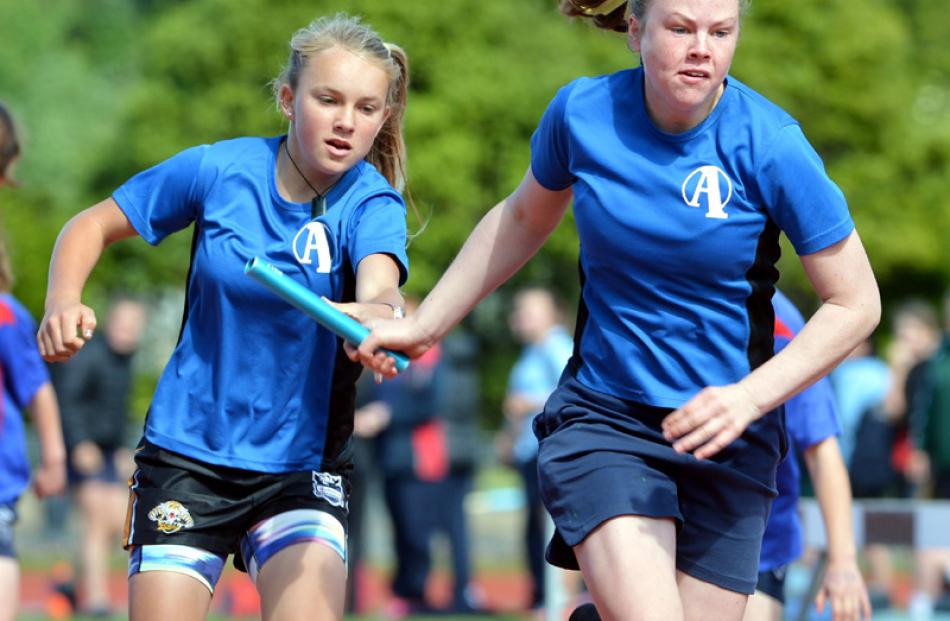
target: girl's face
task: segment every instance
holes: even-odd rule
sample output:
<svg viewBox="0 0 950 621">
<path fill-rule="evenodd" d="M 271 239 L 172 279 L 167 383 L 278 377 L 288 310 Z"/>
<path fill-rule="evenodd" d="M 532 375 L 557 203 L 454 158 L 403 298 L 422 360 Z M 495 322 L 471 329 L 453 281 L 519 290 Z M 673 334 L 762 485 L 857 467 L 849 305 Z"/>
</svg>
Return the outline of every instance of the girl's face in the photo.
<svg viewBox="0 0 950 621">
<path fill-rule="evenodd" d="M 737 0 L 652 0 L 642 21 L 630 15 L 628 41 L 632 50 L 640 53 L 644 70 L 647 107 L 654 122 L 665 131 L 682 132 L 698 125 L 711 112 L 719 97 L 736 49 L 740 23 L 739 4 Z"/>
<path fill-rule="evenodd" d="M 334 46 L 311 57 L 300 73 L 296 91 L 286 84 L 280 90 L 282 112 L 294 123 L 289 147 L 295 152 L 295 160 L 307 174 L 309 180 L 321 191 L 328 189 L 349 169 L 367 156 L 377 135 L 390 113 L 386 103 L 389 86 L 389 76 L 380 64 L 338 46 Z"/>
</svg>

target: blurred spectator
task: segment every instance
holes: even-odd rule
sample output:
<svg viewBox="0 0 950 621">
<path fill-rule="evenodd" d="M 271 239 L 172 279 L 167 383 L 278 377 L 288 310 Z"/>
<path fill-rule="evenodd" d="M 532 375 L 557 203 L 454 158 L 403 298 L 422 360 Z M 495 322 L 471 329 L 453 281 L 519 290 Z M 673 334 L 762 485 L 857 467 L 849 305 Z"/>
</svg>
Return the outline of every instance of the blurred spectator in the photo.
<svg viewBox="0 0 950 621">
<path fill-rule="evenodd" d="M 473 339 L 456 330 L 395 378 L 372 387 L 372 400 L 361 408 L 357 416 L 357 428 L 376 428 L 376 462 L 382 476 L 385 500 L 392 519 L 396 566 L 391 588 L 396 598 L 393 612 L 399 614 L 435 611 L 426 598 L 426 585 L 431 569 L 431 539 L 436 532 L 443 532 L 448 538 L 452 556 L 453 590 L 449 612 L 476 612 L 481 606 L 479 594 L 473 589 L 468 528 L 463 501 L 472 487 L 479 449 L 479 437 L 476 427 L 479 387 L 475 365 L 477 350 Z M 415 302 L 407 299 L 407 311 L 412 312 Z"/>
<path fill-rule="evenodd" d="M 891 372 L 891 384 L 884 403 L 884 410 L 893 430 L 894 437 L 891 461 L 897 475 L 897 493 L 901 496 L 913 496 L 919 480 L 918 473 L 913 470 L 913 445 L 909 430 L 911 411 L 919 406 L 914 403 L 921 396 L 927 360 L 932 357 L 940 343 L 940 328 L 938 319 L 930 304 L 922 300 L 910 300 L 900 305 L 895 314 L 893 324 L 894 338 L 887 355 Z"/>
<path fill-rule="evenodd" d="M 920 378 L 909 404 L 911 433 L 917 450 L 911 455 L 909 471 L 922 488 L 930 492 L 924 495 L 935 499 L 950 500 L 950 289 L 943 298 L 943 338 L 934 354 L 918 367 Z M 911 612 L 915 621 L 930 618 L 935 606 L 940 609 L 950 609 L 948 586 L 950 579 L 950 549 L 919 550 L 917 557 L 917 590 L 911 601 Z"/>
<path fill-rule="evenodd" d="M 4 241 L 0 238 L 0 377 L 2 381 L 2 400 L 0 404 L 0 621 L 13 621 L 17 612 L 19 587 L 19 570 L 14 543 L 14 525 L 17 519 L 16 506 L 19 497 L 30 482 L 30 464 L 27 456 L 25 433 L 21 412 L 27 408 L 32 416 L 42 452 L 41 463 L 33 478 L 34 489 L 39 498 L 62 493 L 65 486 L 65 456 L 56 397 L 36 344 L 36 324 L 25 308 L 10 293 L 13 277 Z M 0 185 L 9 184 L 12 166 L 19 153 L 14 125 L 6 108 L 0 103 Z"/>
<path fill-rule="evenodd" d="M 364 562 L 366 547 L 365 530 L 369 490 L 378 472 L 375 457 L 375 436 L 389 424 L 389 410 L 379 401 L 367 401 L 373 396 L 372 373 L 366 371 L 360 377 L 357 386 L 352 444 L 353 452 L 353 470 L 350 476 L 351 488 L 349 499 L 349 526 L 347 536 L 348 561 L 347 566 L 348 574 L 346 586 L 345 612 L 349 614 L 362 613 Z"/>
<path fill-rule="evenodd" d="M 556 387 L 562 372 L 572 352 L 572 340 L 561 324 L 556 300 L 550 291 L 540 288 L 529 288 L 517 292 L 509 319 L 509 327 L 514 336 L 525 346 L 510 373 L 507 391 L 503 404 L 505 427 L 497 442 L 502 459 L 516 468 L 520 474 L 525 493 L 527 510 L 525 532 L 528 563 L 532 579 L 531 608 L 540 608 L 545 600 L 544 557 L 546 511 L 541 500 L 538 482 L 537 465 L 538 444 L 532 429 L 532 420 L 542 409 L 548 397 Z"/>
<path fill-rule="evenodd" d="M 124 525 L 128 495 L 127 479 L 134 469 L 128 431 L 128 424 L 133 377 L 132 359 L 139 346 L 146 319 L 146 311 L 142 302 L 119 295 L 109 305 L 104 330 L 85 345 L 82 350 L 66 363 L 50 366 L 51 376 L 61 403 L 64 435 L 68 454 L 69 482 L 80 517 L 80 605 L 89 616 L 107 616 L 112 612 L 108 589 L 108 571 L 110 551 L 118 548 Z"/>
<path fill-rule="evenodd" d="M 873 341 L 869 338 L 859 345 L 832 372 L 830 376 L 833 385 L 842 431 L 840 438 L 840 444 L 843 457 L 850 468 L 855 447 L 855 440 L 860 423 L 865 413 L 882 403 L 887 393 L 890 382 L 890 372 L 887 364 L 875 353 Z"/>
<path fill-rule="evenodd" d="M 843 420 L 856 422 L 850 442 L 849 471 L 855 499 L 906 496 L 910 488 L 904 476 L 912 470 L 911 450 L 907 432 L 908 404 L 913 401 L 920 374 L 915 368 L 932 353 L 937 341 L 936 321 L 931 308 L 920 300 L 911 300 L 899 305 L 891 321 L 894 337 L 888 349 L 886 368 L 882 361 L 872 356 L 848 357 L 832 375 Z M 888 547 L 870 544 L 865 550 L 869 566 L 869 585 L 874 609 L 889 606 L 889 590 L 894 581 L 894 571 Z"/>
</svg>

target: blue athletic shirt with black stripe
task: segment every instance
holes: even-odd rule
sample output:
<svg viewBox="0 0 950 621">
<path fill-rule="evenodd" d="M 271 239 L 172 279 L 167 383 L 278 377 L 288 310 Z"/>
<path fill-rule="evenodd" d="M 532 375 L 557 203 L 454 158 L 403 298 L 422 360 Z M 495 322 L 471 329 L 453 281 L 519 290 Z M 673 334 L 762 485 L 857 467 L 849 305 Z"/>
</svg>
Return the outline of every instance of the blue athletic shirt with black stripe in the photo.
<svg viewBox="0 0 950 621">
<path fill-rule="evenodd" d="M 331 412 L 331 393 L 339 340 L 335 335 L 243 273 L 246 262 L 256 256 L 270 263 L 318 295 L 337 301 L 352 301 L 356 269 L 362 259 L 377 252 L 391 255 L 400 267 L 400 284 L 407 278 L 405 202 L 373 166 L 363 160 L 347 172 L 316 205 L 286 201 L 278 192 L 275 180 L 276 159 L 282 138 L 246 137 L 188 149 L 130 179 L 112 195 L 139 234 L 153 246 L 172 233 L 195 224 L 183 322 L 177 345 L 161 376 L 147 416 L 144 437 L 154 445 L 209 463 L 262 472 L 283 472 L 316 469 L 342 445 L 352 429 L 352 412 Z"/>
<path fill-rule="evenodd" d="M 697 127 L 676 135 L 659 130 L 645 108 L 642 67 L 599 77 L 577 79 L 558 91 L 532 137 L 531 170 L 540 184 L 549 190 L 573 189 L 573 207 L 580 243 L 582 294 L 574 363 L 578 379 L 588 387 L 614 396 L 661 407 L 678 407 L 704 387 L 736 382 L 772 355 L 773 318 L 771 297 L 778 274 L 774 266 L 779 256 L 779 231 L 785 232 L 799 255 L 817 252 L 845 238 L 854 228 L 842 191 L 828 178 L 821 160 L 791 116 L 731 76 L 711 114 Z"/>
</svg>

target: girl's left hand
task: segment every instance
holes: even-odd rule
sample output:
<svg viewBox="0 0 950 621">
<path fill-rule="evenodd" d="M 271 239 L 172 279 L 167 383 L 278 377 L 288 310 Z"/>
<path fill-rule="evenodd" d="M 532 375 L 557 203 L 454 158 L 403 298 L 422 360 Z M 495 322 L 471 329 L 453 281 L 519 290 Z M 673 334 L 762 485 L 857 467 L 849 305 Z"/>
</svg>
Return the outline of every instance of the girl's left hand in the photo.
<svg viewBox="0 0 950 621">
<path fill-rule="evenodd" d="M 357 302 L 345 303 L 339 303 L 323 298 L 328 304 L 364 325 L 369 321 L 375 319 L 392 319 L 394 315 L 393 307 L 388 304 L 380 303 L 361 303 Z"/>
<path fill-rule="evenodd" d="M 697 459 L 704 459 L 714 455 L 738 437 L 752 421 L 760 417 L 762 413 L 754 403 L 751 396 L 745 388 L 737 383 L 724 386 L 707 387 L 682 406 L 669 414 L 662 422 L 663 434 L 667 441 L 673 442 L 673 448 L 679 453 L 692 452 Z"/>
<path fill-rule="evenodd" d="M 815 604 L 819 614 L 823 613 L 826 603 L 831 603 L 833 621 L 858 621 L 862 619 L 871 619 L 872 611 L 867 590 L 858 566 L 854 561 L 842 562 L 830 561 L 823 580 L 821 588 L 816 597 Z"/>
</svg>

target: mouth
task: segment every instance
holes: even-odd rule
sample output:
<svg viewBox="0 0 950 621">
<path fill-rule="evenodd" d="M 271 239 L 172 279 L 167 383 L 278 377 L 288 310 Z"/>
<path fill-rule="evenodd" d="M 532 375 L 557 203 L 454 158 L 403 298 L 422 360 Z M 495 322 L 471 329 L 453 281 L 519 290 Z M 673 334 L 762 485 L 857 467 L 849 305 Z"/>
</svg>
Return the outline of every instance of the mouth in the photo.
<svg viewBox="0 0 950 621">
<path fill-rule="evenodd" d="M 684 70 L 679 72 L 679 76 L 680 75 L 690 80 L 702 80 L 709 79 L 710 76 L 710 72 L 704 70 L 694 69 L 689 70 Z"/>
<path fill-rule="evenodd" d="M 352 149 L 352 145 L 346 140 L 332 138 L 324 141 L 332 154 L 339 156 L 346 156 Z"/>
</svg>

